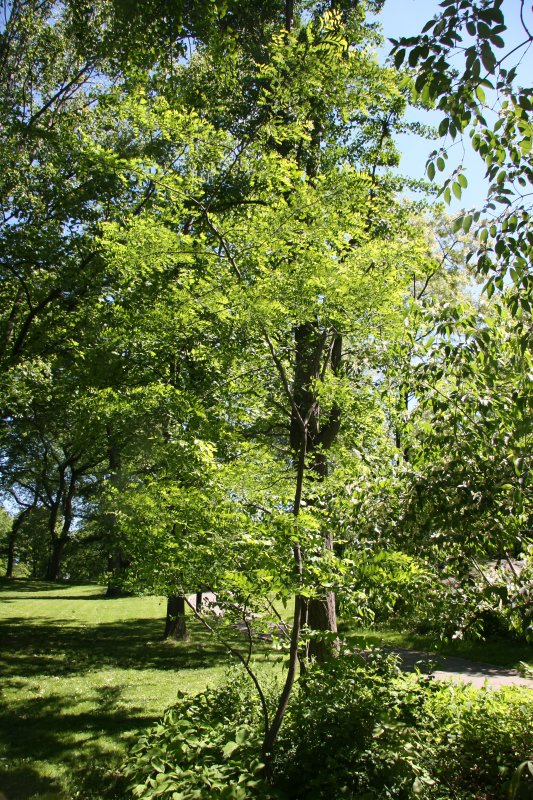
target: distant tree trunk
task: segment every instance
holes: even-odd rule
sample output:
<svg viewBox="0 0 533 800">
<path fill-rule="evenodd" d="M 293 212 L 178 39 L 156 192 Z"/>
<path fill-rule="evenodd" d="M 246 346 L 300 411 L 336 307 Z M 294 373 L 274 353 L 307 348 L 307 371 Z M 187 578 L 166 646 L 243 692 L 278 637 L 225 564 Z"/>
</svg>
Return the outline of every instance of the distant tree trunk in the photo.
<svg viewBox="0 0 533 800">
<path fill-rule="evenodd" d="M 64 538 L 58 537 L 52 541 L 51 552 L 45 579 L 49 581 L 55 581 L 60 579 L 62 559 L 66 542 Z"/>
<path fill-rule="evenodd" d="M 7 563 L 5 577 L 8 578 L 12 578 L 13 574 L 15 557 L 15 547 L 18 536 L 23 523 L 29 514 L 31 507 L 28 507 L 18 514 L 13 521 L 11 530 L 8 539 L 8 544 Z"/>
<path fill-rule="evenodd" d="M 120 578 L 128 567 L 129 562 L 118 543 L 114 543 L 108 561 L 108 571 L 110 575 L 106 593 L 106 597 L 111 598 L 126 596 L 130 594 L 124 590 L 120 584 Z M 115 488 L 119 488 L 122 465 L 120 447 L 111 425 L 107 424 L 106 429 L 108 448 L 108 461 L 111 485 Z M 113 511 L 106 514 L 105 525 L 112 541 L 115 537 L 116 515 Z"/>
<path fill-rule="evenodd" d="M 196 595 L 196 599 L 195 603 L 196 611 L 201 614 L 202 608 L 203 596 L 203 592 L 197 592 Z"/>
<path fill-rule="evenodd" d="M 70 467 L 70 477 L 67 484 L 66 476 L 67 464 L 62 477 L 61 490 L 58 494 L 57 499 L 51 512 L 50 527 L 52 537 L 50 558 L 47 571 L 46 580 L 53 581 L 59 580 L 61 575 L 61 566 L 65 548 L 68 540 L 73 519 L 73 501 L 80 472 Z M 59 536 L 56 531 L 60 506 L 62 511 L 63 520 Z"/>
<path fill-rule="evenodd" d="M 49 507 L 50 509 L 48 524 L 50 536 L 50 555 L 45 576 L 45 580 L 55 581 L 59 579 L 60 566 L 64 547 L 64 543 L 57 531 L 60 514 L 60 506 L 65 484 L 65 468 L 61 468 L 59 486 L 56 496 Z"/>
<path fill-rule="evenodd" d="M 168 597 L 167 602 L 166 621 L 163 639 L 183 640 L 187 639 L 187 632 L 185 612 L 185 598 L 182 594 Z"/>
<path fill-rule="evenodd" d="M 122 550 L 119 546 L 115 547 L 108 560 L 108 570 L 111 574 L 108 583 L 106 593 L 106 598 L 126 597 L 131 596 L 132 592 L 125 590 L 121 585 L 116 582 L 120 575 L 124 574 L 130 563 L 129 559 L 125 558 Z"/>
</svg>

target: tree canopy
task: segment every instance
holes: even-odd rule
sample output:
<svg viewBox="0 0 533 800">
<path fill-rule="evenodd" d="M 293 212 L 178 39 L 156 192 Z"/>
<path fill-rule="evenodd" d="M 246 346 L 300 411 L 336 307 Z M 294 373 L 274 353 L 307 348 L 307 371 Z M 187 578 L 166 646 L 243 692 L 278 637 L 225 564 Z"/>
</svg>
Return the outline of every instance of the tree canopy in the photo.
<svg viewBox="0 0 533 800">
<path fill-rule="evenodd" d="M 0 332 L 3 494 L 15 514 L 6 538 L 12 574 L 18 538 L 34 514 L 46 517 L 47 578 L 58 579 L 74 544 L 96 537 L 123 589 L 176 597 L 213 588 L 229 615 L 295 601 L 285 684 L 271 709 L 258 686 L 265 718 L 262 758 L 270 761 L 298 669 L 338 654 L 337 612 L 368 621 L 396 608 L 414 588 L 431 601 L 443 562 L 453 575 L 467 577 L 473 561 L 525 557 L 531 544 L 531 244 L 529 192 L 531 173 L 531 90 L 516 85 L 517 70 L 495 52 L 504 47 L 505 21 L 500 2 L 446 0 L 421 34 L 394 43 L 393 60 L 381 65 L 375 53 L 381 37 L 368 12 L 379 12 L 382 2 L 186 3 L 41 3 L 3 2 L 0 66 L 6 88 L 1 104 Z M 442 143 L 426 164 L 429 183 L 445 170 L 447 142 L 465 135 L 484 161 L 490 185 L 486 207 L 448 218 L 417 183 L 402 175 L 396 142 L 408 105 L 438 108 Z M 444 201 L 459 197 L 468 180 L 461 167 L 440 187 Z M 532 635 L 526 614 L 520 635 Z"/>
</svg>

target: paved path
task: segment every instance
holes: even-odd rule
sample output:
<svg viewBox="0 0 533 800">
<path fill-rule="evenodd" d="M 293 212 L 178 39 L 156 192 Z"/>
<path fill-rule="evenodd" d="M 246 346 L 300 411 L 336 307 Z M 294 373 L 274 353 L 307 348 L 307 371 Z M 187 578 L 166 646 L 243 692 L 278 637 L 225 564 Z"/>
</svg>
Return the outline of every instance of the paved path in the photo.
<svg viewBox="0 0 533 800">
<path fill-rule="evenodd" d="M 533 679 L 524 677 L 516 669 L 509 669 L 480 662 L 471 661 L 456 657 L 444 656 L 418 651 L 412 651 L 400 648 L 395 648 L 391 650 L 400 657 L 402 670 L 413 671 L 418 664 L 423 672 L 428 670 L 423 667 L 429 663 L 433 666 L 432 673 L 436 679 L 441 680 L 451 679 L 457 681 L 461 680 L 480 688 L 486 684 L 492 688 L 498 688 L 503 686 L 516 685 L 526 686 L 533 690 Z"/>
</svg>

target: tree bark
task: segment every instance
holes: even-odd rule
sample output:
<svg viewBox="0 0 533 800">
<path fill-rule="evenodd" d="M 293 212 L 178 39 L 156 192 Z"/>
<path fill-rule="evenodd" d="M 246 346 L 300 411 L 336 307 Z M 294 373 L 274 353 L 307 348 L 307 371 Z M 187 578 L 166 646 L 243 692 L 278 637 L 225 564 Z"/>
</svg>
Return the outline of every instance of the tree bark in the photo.
<svg viewBox="0 0 533 800">
<path fill-rule="evenodd" d="M 129 565 L 129 561 L 125 556 L 119 544 L 115 541 L 112 545 L 108 560 L 108 572 L 110 573 L 106 593 L 106 598 L 129 596 L 129 592 L 125 591 L 120 584 L 120 579 Z M 118 489 L 120 485 L 120 478 L 122 467 L 120 446 L 112 427 L 108 423 L 106 430 L 108 449 L 108 463 L 110 476 L 109 480 L 112 486 Z M 116 513 L 111 511 L 106 514 L 104 523 L 111 540 L 116 539 L 115 533 L 116 523 Z"/>
<path fill-rule="evenodd" d="M 185 640 L 188 638 L 185 613 L 185 597 L 182 595 L 175 595 L 167 598 L 167 607 L 165 628 L 163 637 L 166 641 L 168 639 L 179 640 Z"/>
<path fill-rule="evenodd" d="M 60 579 L 61 569 L 61 565 L 66 541 L 67 540 L 61 537 L 57 537 L 52 541 L 50 558 L 46 575 L 46 580 L 51 581 L 56 581 Z"/>
<path fill-rule="evenodd" d="M 320 330 L 315 323 L 309 322 L 299 326 L 295 331 L 295 342 L 294 401 L 298 411 L 292 412 L 290 435 L 292 449 L 296 452 L 300 451 L 302 433 L 300 419 L 307 420 L 307 451 L 308 455 L 307 472 L 310 481 L 321 482 L 328 476 L 327 452 L 334 442 L 339 432 L 341 419 L 340 409 L 335 406 L 331 409 L 328 418 L 324 419 L 314 387 L 328 367 L 336 373 L 340 370 L 342 351 L 342 339 L 339 334 Z M 337 633 L 336 605 L 334 591 L 323 589 L 321 597 L 309 599 L 306 609 L 306 621 L 310 629 L 331 634 Z M 335 636 L 310 638 L 306 656 L 322 661 L 338 652 L 338 642 Z M 323 547 L 328 550 L 333 550 L 333 534 L 327 530 L 324 534 Z"/>
<path fill-rule="evenodd" d="M 61 474 L 61 484 L 53 507 L 51 511 L 50 528 L 52 540 L 51 545 L 51 552 L 46 579 L 52 581 L 60 580 L 61 567 L 64 551 L 68 540 L 73 519 L 73 503 L 78 479 L 82 473 L 82 470 L 76 470 L 70 465 L 66 464 Z M 60 510 L 61 508 L 63 522 L 58 536 L 56 530 Z M 70 466 L 70 476 L 67 485 L 66 473 Z"/>
<path fill-rule="evenodd" d="M 5 577 L 8 578 L 12 578 L 13 576 L 15 556 L 15 548 L 19 533 L 23 523 L 27 517 L 31 509 L 32 508 L 26 508 L 13 520 L 12 527 L 8 539 L 8 546 L 7 561 Z"/>
</svg>

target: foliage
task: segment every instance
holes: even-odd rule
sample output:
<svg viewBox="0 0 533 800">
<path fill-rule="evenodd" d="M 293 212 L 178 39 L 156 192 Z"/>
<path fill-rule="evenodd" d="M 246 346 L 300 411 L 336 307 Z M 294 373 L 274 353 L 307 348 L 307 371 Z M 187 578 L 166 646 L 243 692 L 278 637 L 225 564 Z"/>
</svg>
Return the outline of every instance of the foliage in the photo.
<svg viewBox="0 0 533 800">
<path fill-rule="evenodd" d="M 273 764 L 270 788 L 255 772 L 261 741 L 261 723 L 251 685 L 234 677 L 217 691 L 210 690 L 193 698 L 185 696 L 167 712 L 161 722 L 137 740 L 125 769 L 133 797 L 203 797 L 214 796 L 307 798 L 326 797 L 450 800 L 472 800 L 476 797 L 503 797 L 514 771 L 532 749 L 533 702 L 527 689 L 476 690 L 466 685 L 439 684 L 426 677 L 400 674 L 394 660 L 377 650 L 363 654 L 347 653 L 324 667 L 309 668 L 290 705 Z M 521 788 L 526 798 L 529 784 L 526 779 Z M 228 723 L 239 719 L 237 733 Z"/>
<path fill-rule="evenodd" d="M 527 689 L 477 690 L 464 685 L 438 684 L 419 676 L 400 676 L 392 662 L 377 654 L 366 657 L 366 664 L 352 654 L 323 670 L 312 671 L 306 678 L 292 707 L 281 740 L 276 766 L 278 780 L 291 798 L 335 796 L 362 798 L 431 798 L 465 800 L 480 796 L 502 797 L 514 770 L 532 749 L 533 704 Z"/>
<path fill-rule="evenodd" d="M 430 781 L 421 752 L 424 746 L 421 733 L 425 695 L 424 685 L 400 676 L 393 658 L 384 657 L 379 650 L 364 657 L 356 653 L 346 654 L 323 669 L 315 669 L 306 674 L 281 734 L 275 769 L 276 778 L 289 797 L 299 798 L 331 796 L 397 798 L 414 796 L 412 790 L 415 780 L 423 787 Z"/>
<path fill-rule="evenodd" d="M 97 533 L 94 555 L 125 549 L 129 570 L 122 583 L 138 591 L 185 595 L 207 586 L 216 589 L 230 621 L 271 601 L 295 600 L 288 672 L 263 744 L 269 761 L 301 659 L 337 651 L 335 591 L 342 609 L 364 620 L 413 610 L 404 593 L 431 598 L 440 587 L 437 563 L 458 580 L 437 609 L 453 617 L 462 601 L 469 613 L 480 593 L 469 581 L 470 560 L 517 556 L 529 542 L 531 524 L 529 354 L 530 335 L 529 215 L 523 190 L 531 175 L 530 92 L 514 88 L 515 76 L 492 57 L 505 30 L 499 3 L 445 0 L 441 16 L 395 54 L 398 67 L 407 55 L 415 76 L 378 64 L 372 51 L 379 39 L 364 14 L 381 2 L 297 3 L 167 3 L 135 9 L 120 0 L 74 3 L 5 3 L 1 66 L 8 90 L 0 102 L 2 189 L 0 281 L 1 445 L 4 491 L 22 508 L 46 509 L 51 553 L 48 577 L 57 579 L 69 544 L 91 542 L 74 520 L 93 511 Z M 409 95 L 422 105 L 438 104 L 446 116 L 440 132 L 455 138 L 469 128 L 492 185 L 487 214 L 502 204 L 505 212 L 488 221 L 478 212 L 434 225 L 399 194 L 408 184 L 395 174 L 399 158 L 394 142 Z M 186 765 L 183 773 L 142 774 L 138 796 L 176 792 L 194 777 L 210 789 L 238 797 L 257 779 L 258 724 L 250 717 L 240 741 L 228 738 L 228 717 L 209 718 L 211 695 L 187 711 L 185 698 L 156 735 Z M 424 750 L 409 722 L 409 694 L 386 669 L 376 702 L 369 694 L 369 725 L 378 700 L 392 715 L 373 750 L 375 727 L 364 729 L 369 761 L 357 751 L 353 790 L 385 791 L 394 796 L 431 790 L 431 777 L 403 746 Z M 480 225 L 476 269 L 501 296 L 486 313 L 445 305 L 459 293 L 464 274 L 458 268 L 475 223 Z M 205 717 L 214 737 L 197 739 L 206 770 L 192 769 L 193 749 L 167 734 L 167 726 L 195 730 Z M 475 39 L 458 82 L 448 58 L 464 26 Z M 508 624 L 527 634 L 529 614 L 517 613 L 522 587 L 506 588 Z M 486 118 L 483 67 L 495 80 L 501 103 L 492 129 Z M 298 694 L 300 728 L 313 700 L 311 674 Z M 467 179 L 461 171 L 444 188 L 444 199 L 460 195 Z M 427 165 L 429 179 L 445 166 L 444 151 Z M 140 746 L 139 761 L 152 766 L 150 737 Z M 506 274 L 515 282 L 513 291 L 502 292 Z M 483 602 L 503 596 L 495 584 Z M 71 569 L 83 573 L 71 548 Z M 234 694 L 221 707 L 243 704 Z M 398 721 L 393 690 L 401 695 Z"/>
<path fill-rule="evenodd" d="M 533 707 L 528 689 L 524 690 L 517 687 L 510 687 L 496 691 L 486 689 L 477 691 L 470 686 L 457 687 L 449 686 L 446 691 L 442 690 L 431 695 L 427 701 L 428 728 L 432 733 L 432 774 L 440 789 L 436 796 L 455 798 L 471 798 L 483 793 L 490 797 L 503 796 L 515 770 L 531 750 L 533 743 Z M 519 797 L 528 798 L 531 788 L 531 782 L 525 781 Z"/>
<path fill-rule="evenodd" d="M 256 698 L 251 683 L 236 671 L 219 690 L 209 689 L 193 697 L 180 691 L 178 703 L 166 711 L 161 721 L 139 738 L 132 750 L 124 772 L 129 781 L 128 786 L 132 796 L 140 799 L 161 798 L 199 800 L 216 797 L 238 800 L 254 797 L 267 799 L 277 797 L 262 774 L 264 767 L 259 758 L 262 734 Z"/>
<path fill-rule="evenodd" d="M 432 563 L 435 577 L 429 609 L 434 625 L 457 635 L 482 633 L 491 615 L 515 635 L 530 636 L 530 608 L 527 585 L 513 565 L 516 559 L 525 563 L 531 540 L 532 497 L 531 492 L 531 394 L 529 390 L 530 354 L 530 314 L 517 317 L 510 313 L 507 294 L 481 311 L 448 306 L 439 312 L 430 311 L 432 335 L 419 342 L 413 352 L 416 360 L 407 380 L 419 402 L 406 415 L 402 433 L 408 452 L 400 516 L 400 538 L 405 549 Z M 507 569 L 490 575 L 493 560 L 507 564 Z"/>
<path fill-rule="evenodd" d="M 468 133 L 473 148 L 483 160 L 490 185 L 484 216 L 481 210 L 462 214 L 457 223 L 467 231 L 476 222 L 480 242 L 472 254 L 479 274 L 486 276 L 489 295 L 496 289 L 503 289 L 506 275 L 519 290 L 514 297 L 514 309 L 531 310 L 531 280 L 530 265 L 531 243 L 530 218 L 531 212 L 529 187 L 533 180 L 532 161 L 531 88 L 520 84 L 519 68 L 520 56 L 531 43 L 533 34 L 526 25 L 523 0 L 512 10 L 522 31 L 522 41 L 510 50 L 505 40 L 507 28 L 502 0 L 476 0 L 444 0 L 440 5 L 441 10 L 425 26 L 421 34 L 393 42 L 395 63 L 398 67 L 406 61 L 414 71 L 414 91 L 429 105 L 434 105 L 444 113 L 438 132 L 445 138 L 441 149 L 432 154 L 427 166 L 428 176 L 434 180 L 436 172 L 445 170 L 448 148 L 459 138 Z M 460 166 L 443 184 L 444 200 L 450 202 L 452 192 L 459 199 L 468 180 Z"/>
</svg>

